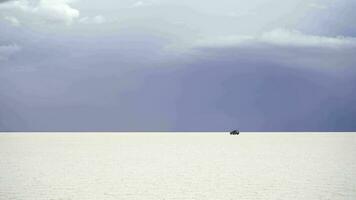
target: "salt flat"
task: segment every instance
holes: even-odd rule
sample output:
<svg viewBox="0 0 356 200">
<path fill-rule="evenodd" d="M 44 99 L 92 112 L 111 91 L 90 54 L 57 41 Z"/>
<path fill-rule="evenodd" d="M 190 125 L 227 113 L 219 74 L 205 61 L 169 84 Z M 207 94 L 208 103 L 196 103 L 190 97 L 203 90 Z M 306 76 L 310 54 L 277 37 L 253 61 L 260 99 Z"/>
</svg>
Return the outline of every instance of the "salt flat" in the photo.
<svg viewBox="0 0 356 200">
<path fill-rule="evenodd" d="M 254 134 L 244 133 L 238 136 L 231 136 L 225 133 L 194 134 L 168 133 L 120 133 L 62 134 L 58 133 L 36 134 L 32 133 L 16 134 L 0 134 L 0 200 L 73 200 L 170 199 L 219 199 L 226 200 L 245 199 L 316 200 L 320 199 L 343 200 L 356 200 L 356 134 Z"/>
</svg>

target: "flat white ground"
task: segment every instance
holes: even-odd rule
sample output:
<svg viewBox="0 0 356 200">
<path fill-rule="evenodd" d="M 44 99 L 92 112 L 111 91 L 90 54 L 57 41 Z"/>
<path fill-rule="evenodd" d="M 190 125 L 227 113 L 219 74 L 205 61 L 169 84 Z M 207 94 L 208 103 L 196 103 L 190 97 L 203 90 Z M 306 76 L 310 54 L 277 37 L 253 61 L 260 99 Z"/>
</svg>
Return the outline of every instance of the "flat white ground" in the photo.
<svg viewBox="0 0 356 200">
<path fill-rule="evenodd" d="M 256 200 L 278 199 L 283 200 L 356 200 L 356 134 L 254 134 L 244 133 L 238 136 L 231 136 L 226 133 L 193 134 L 169 133 L 133 133 L 59 134 L 50 133 L 44 134 L 0 134 L 0 200 L 130 200 L 190 199 L 235 200 L 239 199 Z"/>
</svg>

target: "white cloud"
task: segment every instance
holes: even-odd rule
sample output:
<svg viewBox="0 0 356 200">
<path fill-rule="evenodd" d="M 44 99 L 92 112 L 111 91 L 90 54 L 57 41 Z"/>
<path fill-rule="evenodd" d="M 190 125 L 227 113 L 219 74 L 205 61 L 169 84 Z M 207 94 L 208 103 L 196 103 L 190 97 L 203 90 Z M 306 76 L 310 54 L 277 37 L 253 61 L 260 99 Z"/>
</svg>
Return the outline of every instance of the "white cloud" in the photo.
<svg viewBox="0 0 356 200">
<path fill-rule="evenodd" d="M 63 22 L 67 24 L 70 24 L 75 18 L 79 17 L 79 11 L 73 8 L 68 5 L 68 1 L 62 0 L 41 0 L 38 6 L 33 9 L 34 12 L 45 18 L 50 21 L 56 21 Z"/>
<path fill-rule="evenodd" d="M 310 8 L 323 10 L 329 8 L 325 5 L 316 3 L 311 3 L 308 5 Z"/>
<path fill-rule="evenodd" d="M 245 43 L 249 41 L 253 41 L 255 38 L 256 37 L 245 35 L 225 35 L 227 36 L 222 36 L 205 38 L 201 38 L 194 42 L 194 46 L 196 46 L 200 47 L 200 46 L 204 47 L 206 46 L 210 47 L 230 46 L 234 46 L 239 45 Z"/>
<path fill-rule="evenodd" d="M 270 32 L 265 33 L 259 38 L 258 39 L 263 42 L 280 45 L 304 46 L 323 46 L 328 47 L 351 46 L 356 46 L 356 38 L 348 37 L 336 36 L 338 37 L 331 37 L 311 35 L 304 34 L 298 31 L 290 31 L 282 29 L 277 29 Z"/>
<path fill-rule="evenodd" d="M 2 60 L 6 60 L 12 55 L 17 52 L 21 50 L 21 47 L 15 44 L 11 44 L 13 45 L 3 45 L 1 46 L 0 44 L 0 61 Z"/>
<path fill-rule="evenodd" d="M 11 16 L 5 16 L 4 19 L 8 22 L 14 26 L 19 26 L 20 24 L 19 20 L 15 17 Z"/>
<path fill-rule="evenodd" d="M 102 24 L 108 21 L 106 19 L 104 16 L 98 15 L 94 17 L 84 17 L 79 19 L 79 23 L 86 24 Z"/>
<path fill-rule="evenodd" d="M 66 0 L 42 0 L 35 2 L 31 2 L 28 0 L 18 0 L 9 2 L 0 6 L 1 11 L 9 13 L 18 19 L 22 21 L 32 23 L 36 23 L 36 24 L 45 22 L 50 23 L 56 22 L 63 23 L 68 25 L 72 23 L 74 19 L 79 17 L 80 13 L 77 9 L 73 8 L 69 5 L 70 1 Z"/>
<path fill-rule="evenodd" d="M 356 47 L 356 38 L 350 37 L 341 37 L 343 36 L 332 37 L 312 35 L 305 34 L 301 32 L 297 31 L 293 31 L 282 29 L 276 29 L 271 31 L 263 33 L 259 35 L 254 36 L 238 35 L 234 35 L 222 36 L 214 38 L 205 38 L 201 39 L 196 42 L 196 46 L 229 46 L 244 45 L 253 43 L 262 43 L 274 45 L 285 46 L 317 47 Z"/>
<path fill-rule="evenodd" d="M 138 1 L 134 3 L 133 6 L 134 7 L 138 7 L 143 6 L 146 4 L 142 1 Z"/>
<path fill-rule="evenodd" d="M 145 0 L 143 1 L 137 1 L 132 4 L 132 7 L 137 7 L 150 6 L 156 3 L 157 2 L 150 0 L 152 1 Z"/>
</svg>

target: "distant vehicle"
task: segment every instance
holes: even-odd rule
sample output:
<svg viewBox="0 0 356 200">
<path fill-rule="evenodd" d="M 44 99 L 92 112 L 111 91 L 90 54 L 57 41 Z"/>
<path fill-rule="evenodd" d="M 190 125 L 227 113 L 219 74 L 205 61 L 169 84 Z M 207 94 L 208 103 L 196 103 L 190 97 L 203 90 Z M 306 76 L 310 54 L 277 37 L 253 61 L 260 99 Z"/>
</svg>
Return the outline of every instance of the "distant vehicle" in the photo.
<svg viewBox="0 0 356 200">
<path fill-rule="evenodd" d="M 230 135 L 239 135 L 241 133 L 239 131 L 235 130 L 233 131 L 232 132 L 231 130 Z"/>
</svg>

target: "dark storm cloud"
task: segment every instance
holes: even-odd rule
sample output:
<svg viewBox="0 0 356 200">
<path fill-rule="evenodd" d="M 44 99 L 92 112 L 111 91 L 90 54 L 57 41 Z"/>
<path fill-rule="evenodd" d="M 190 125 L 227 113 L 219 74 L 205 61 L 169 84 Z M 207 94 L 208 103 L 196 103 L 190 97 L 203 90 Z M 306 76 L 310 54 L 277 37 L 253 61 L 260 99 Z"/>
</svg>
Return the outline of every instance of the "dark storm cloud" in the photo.
<svg viewBox="0 0 356 200">
<path fill-rule="evenodd" d="M 345 52 L 339 52 L 332 50 L 312 49 L 266 46 L 258 47 L 203 49 L 203 57 L 191 65 L 185 73 L 187 77 L 182 81 L 187 89 L 183 91 L 186 104 L 180 110 L 184 110 L 179 118 L 182 124 L 196 130 L 222 130 L 226 127 L 237 127 L 243 130 L 258 131 L 303 131 L 352 130 L 356 128 L 352 120 L 356 115 L 356 108 L 353 103 L 356 99 L 352 91 L 355 90 L 356 72 L 353 68 L 355 61 L 350 53 L 345 59 Z M 203 114 L 193 120 L 182 116 L 189 116 L 187 112 Z M 334 62 L 331 66 L 328 62 Z"/>
<path fill-rule="evenodd" d="M 352 119 L 356 117 L 356 108 L 353 103 L 356 99 L 354 93 L 356 82 L 356 71 L 352 68 L 355 60 L 350 53 L 347 57 L 343 52 L 339 52 L 332 49 L 313 49 L 267 46 L 255 46 L 257 47 L 201 49 L 202 54 L 191 63 L 175 63 L 177 68 L 166 68 L 152 69 L 148 72 L 141 71 L 138 87 L 122 99 L 127 108 L 134 108 L 137 119 L 143 120 L 154 116 L 156 119 L 169 120 L 173 126 L 166 130 L 191 131 L 221 131 L 236 128 L 247 131 L 350 131 L 356 128 Z M 158 123 L 154 130 L 160 130 Z M 300 62 L 302 56 L 305 60 Z"/>
<path fill-rule="evenodd" d="M 237 128 L 246 131 L 355 131 L 356 97 L 354 93 L 356 86 L 355 54 L 356 50 L 354 46 L 325 46 L 281 45 L 259 42 L 227 47 L 201 47 L 179 54 L 165 50 L 168 42 L 153 35 L 128 33 L 99 38 L 93 37 L 62 37 L 29 33 L 24 36 L 16 36 L 24 47 L 16 56 L 0 62 L 0 130 L 5 131 L 223 131 Z M 8 29 L 7 39 L 11 40 L 11 30 Z M 315 38 L 311 38 L 301 43 L 313 42 Z"/>
<path fill-rule="evenodd" d="M 12 0 L 0 0 L 0 3 L 8 2 L 9 1 L 14 1 Z"/>
</svg>

